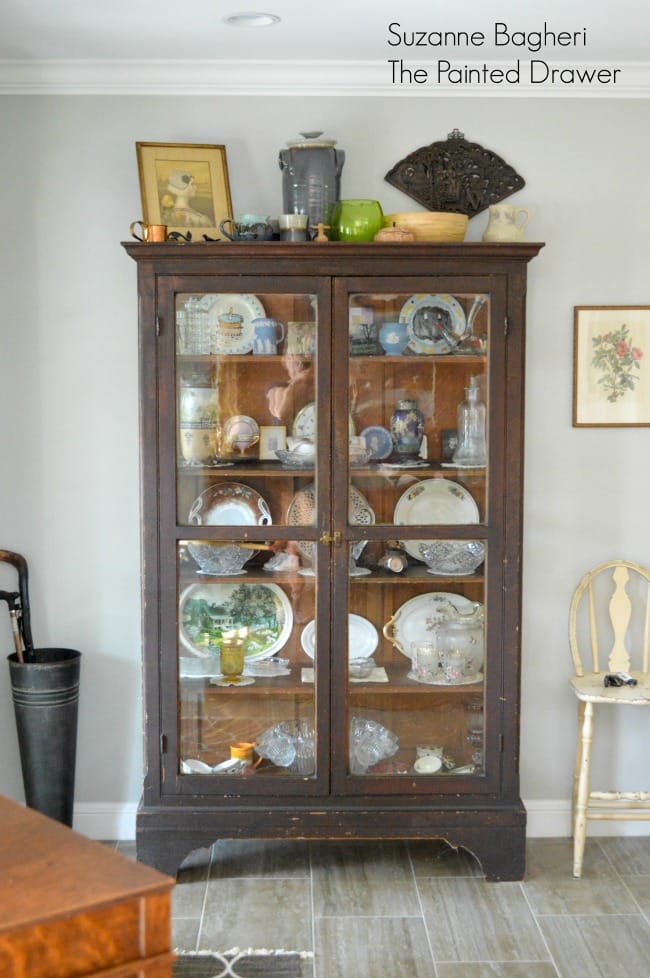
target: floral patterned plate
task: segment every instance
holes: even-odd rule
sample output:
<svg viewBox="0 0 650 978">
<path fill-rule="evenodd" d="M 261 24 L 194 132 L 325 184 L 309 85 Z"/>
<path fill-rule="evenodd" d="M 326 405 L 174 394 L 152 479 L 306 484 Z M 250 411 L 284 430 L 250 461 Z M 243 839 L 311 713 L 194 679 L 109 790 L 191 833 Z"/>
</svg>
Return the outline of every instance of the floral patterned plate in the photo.
<svg viewBox="0 0 650 978">
<path fill-rule="evenodd" d="M 410 659 L 412 643 L 430 638 L 437 623 L 448 619 L 451 606 L 460 616 L 473 614 L 478 605 L 461 594 L 441 592 L 428 592 L 414 597 L 406 601 L 383 627 L 383 634 L 399 651 Z"/>
</svg>

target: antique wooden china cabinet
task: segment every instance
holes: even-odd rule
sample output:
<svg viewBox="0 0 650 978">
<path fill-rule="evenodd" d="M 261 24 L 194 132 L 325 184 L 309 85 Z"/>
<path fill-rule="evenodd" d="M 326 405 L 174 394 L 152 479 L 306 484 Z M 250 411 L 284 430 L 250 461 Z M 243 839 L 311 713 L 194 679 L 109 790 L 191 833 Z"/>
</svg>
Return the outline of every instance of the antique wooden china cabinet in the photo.
<svg viewBox="0 0 650 978">
<path fill-rule="evenodd" d="M 476 855 L 488 879 L 516 880 L 523 875 L 526 817 L 518 787 L 524 336 L 527 265 L 541 244 L 290 243 L 124 244 L 138 266 L 141 372 L 142 514 L 146 776 L 137 821 L 137 858 L 172 874 L 190 851 L 224 838 L 443 839 Z M 469 388 L 478 406 L 461 408 Z"/>
</svg>

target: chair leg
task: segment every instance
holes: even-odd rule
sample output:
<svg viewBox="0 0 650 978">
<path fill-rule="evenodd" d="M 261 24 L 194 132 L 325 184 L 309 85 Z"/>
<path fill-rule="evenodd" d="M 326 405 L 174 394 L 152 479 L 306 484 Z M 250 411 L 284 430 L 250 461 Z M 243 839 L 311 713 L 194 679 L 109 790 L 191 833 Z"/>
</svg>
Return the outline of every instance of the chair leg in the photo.
<svg viewBox="0 0 650 978">
<path fill-rule="evenodd" d="M 582 762 L 582 729 L 585 705 L 584 701 L 578 700 L 578 715 L 577 738 L 572 797 L 571 820 L 571 830 L 574 835 L 577 802 L 579 778 Z"/>
<path fill-rule="evenodd" d="M 581 759 L 578 782 L 575 810 L 574 833 L 574 855 L 573 876 L 578 879 L 581 877 L 587 826 L 587 809 L 589 796 L 591 751 L 593 736 L 594 706 L 589 702 L 584 704 L 581 728 L 579 734 L 581 745 L 580 749 Z"/>
</svg>

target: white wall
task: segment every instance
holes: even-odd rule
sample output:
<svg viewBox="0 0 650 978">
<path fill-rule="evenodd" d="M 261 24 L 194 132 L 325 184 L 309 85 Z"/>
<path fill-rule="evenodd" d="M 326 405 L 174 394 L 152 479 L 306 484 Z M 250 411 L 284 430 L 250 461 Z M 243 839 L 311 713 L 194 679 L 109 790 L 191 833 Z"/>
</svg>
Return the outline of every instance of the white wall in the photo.
<svg viewBox="0 0 650 978">
<path fill-rule="evenodd" d="M 568 690 L 567 607 L 573 586 L 590 565 L 616 555 L 650 563 L 648 428 L 574 429 L 571 424 L 573 305 L 649 304 L 648 255 L 650 137 L 644 100 L 331 98 L 6 96 L 0 100 L 0 187 L 2 298 L 0 317 L 0 547 L 24 553 L 30 565 L 33 624 L 37 645 L 66 645 L 83 650 L 77 788 L 79 826 L 94 835 L 116 834 L 120 814 L 127 813 L 125 834 L 140 793 L 142 756 L 139 573 L 137 327 L 135 265 L 120 248 L 130 222 L 140 216 L 135 141 L 225 143 L 235 211 L 280 212 L 282 191 L 277 151 L 302 128 L 322 128 L 346 150 L 342 195 L 379 198 L 386 211 L 409 208 L 409 199 L 383 181 L 388 168 L 406 153 L 447 135 L 454 127 L 503 156 L 526 178 L 527 187 L 513 199 L 534 211 L 527 237 L 547 244 L 529 268 L 522 724 L 522 794 L 535 813 L 535 834 L 566 830 L 575 737 L 574 703 Z M 606 782 L 618 777 L 635 786 L 648 780 L 641 717 L 612 730 L 612 747 L 597 766 Z M 0 670 L 0 793 L 23 799 L 7 668 Z M 8 617 L 0 613 L 0 648 L 11 650 Z M 468 238 L 480 240 L 486 221 L 484 213 L 471 221 Z M 0 588 L 13 587 L 10 569 L 0 567 Z"/>
</svg>

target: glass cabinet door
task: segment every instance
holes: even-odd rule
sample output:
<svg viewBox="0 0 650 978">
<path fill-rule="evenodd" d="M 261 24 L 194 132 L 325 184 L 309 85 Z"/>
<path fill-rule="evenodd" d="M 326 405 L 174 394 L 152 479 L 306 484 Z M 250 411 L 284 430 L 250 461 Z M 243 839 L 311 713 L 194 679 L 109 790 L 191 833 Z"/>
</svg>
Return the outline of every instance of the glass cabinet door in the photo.
<svg viewBox="0 0 650 978">
<path fill-rule="evenodd" d="M 300 292 L 270 289 L 268 277 L 261 292 L 251 279 L 247 291 L 175 291 L 173 295 L 175 400 L 169 422 L 175 446 L 176 615 L 178 715 L 177 748 L 177 791 L 224 791 L 222 777 L 237 778 L 237 791 L 260 792 L 260 779 L 283 777 L 284 791 L 315 790 L 319 777 L 327 777 L 326 740 L 318 736 L 316 717 L 319 690 L 314 675 L 313 651 L 319 627 L 328 627 L 328 589 L 317 595 L 319 539 L 322 535 L 321 490 L 328 480 L 329 465 L 324 440 L 328 428 L 319 414 L 319 352 L 328 339 L 322 335 L 323 297 L 302 280 Z"/>
<path fill-rule="evenodd" d="M 489 542 L 490 454 L 491 376 L 493 296 L 466 286 L 451 293 L 405 288 L 403 280 L 397 288 L 339 293 L 339 307 L 346 303 L 347 351 L 341 376 L 341 401 L 346 401 L 353 431 L 347 451 L 347 505 L 344 561 L 348 567 L 346 604 L 348 615 L 347 662 L 340 665 L 347 721 L 344 784 L 354 777 L 364 778 L 364 790 L 401 791 L 404 775 L 422 792 L 458 791 L 461 779 L 468 790 L 476 790 L 477 779 L 486 779 L 485 687 L 488 670 L 488 569 L 499 556 Z"/>
</svg>

